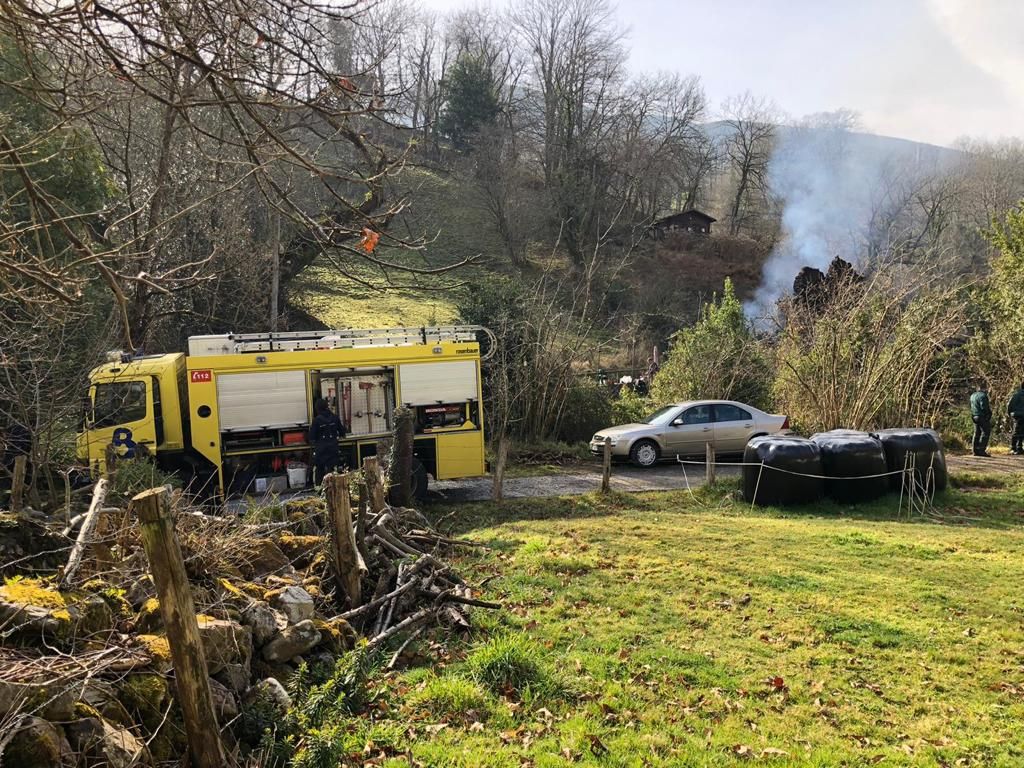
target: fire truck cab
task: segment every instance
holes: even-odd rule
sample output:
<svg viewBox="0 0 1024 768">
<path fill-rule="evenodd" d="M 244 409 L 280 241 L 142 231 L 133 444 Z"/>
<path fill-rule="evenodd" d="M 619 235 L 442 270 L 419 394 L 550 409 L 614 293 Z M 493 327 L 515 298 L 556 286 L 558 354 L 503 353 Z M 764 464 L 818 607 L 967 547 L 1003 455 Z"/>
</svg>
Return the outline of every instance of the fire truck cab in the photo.
<svg viewBox="0 0 1024 768">
<path fill-rule="evenodd" d="M 309 431 L 317 399 L 324 398 L 348 432 L 338 443 L 344 464 L 354 469 L 377 450 L 378 442 L 391 434 L 395 409 L 402 405 L 414 411 L 417 472 L 439 479 L 479 476 L 485 472 L 480 352 L 476 326 L 436 327 L 191 336 L 186 353 L 131 357 L 124 354 L 92 371 L 82 431 L 78 435 L 78 457 L 95 474 L 104 471 L 108 452 L 124 458 L 149 454 L 162 469 L 178 472 L 223 496 L 299 489 L 310 483 L 312 460 Z"/>
</svg>

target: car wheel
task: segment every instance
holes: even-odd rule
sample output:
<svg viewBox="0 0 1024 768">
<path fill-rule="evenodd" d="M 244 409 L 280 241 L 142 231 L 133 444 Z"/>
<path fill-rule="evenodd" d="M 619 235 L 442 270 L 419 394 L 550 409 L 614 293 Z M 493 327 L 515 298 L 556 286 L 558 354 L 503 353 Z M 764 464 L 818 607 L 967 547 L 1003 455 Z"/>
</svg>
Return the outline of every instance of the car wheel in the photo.
<svg viewBox="0 0 1024 768">
<path fill-rule="evenodd" d="M 646 468 L 653 466 L 659 460 L 659 450 L 657 444 L 650 440 L 641 440 L 632 446 L 630 452 L 630 459 L 635 465 Z"/>
</svg>

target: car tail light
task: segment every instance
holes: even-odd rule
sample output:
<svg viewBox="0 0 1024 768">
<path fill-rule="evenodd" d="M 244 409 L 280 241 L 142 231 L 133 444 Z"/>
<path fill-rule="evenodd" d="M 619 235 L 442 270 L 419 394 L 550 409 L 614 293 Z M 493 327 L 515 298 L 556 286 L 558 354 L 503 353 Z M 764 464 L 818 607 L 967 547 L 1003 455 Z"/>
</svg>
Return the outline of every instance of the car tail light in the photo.
<svg viewBox="0 0 1024 768">
<path fill-rule="evenodd" d="M 788 416 L 786 416 L 782 425 L 780 429 L 784 430 L 790 428 Z"/>
</svg>

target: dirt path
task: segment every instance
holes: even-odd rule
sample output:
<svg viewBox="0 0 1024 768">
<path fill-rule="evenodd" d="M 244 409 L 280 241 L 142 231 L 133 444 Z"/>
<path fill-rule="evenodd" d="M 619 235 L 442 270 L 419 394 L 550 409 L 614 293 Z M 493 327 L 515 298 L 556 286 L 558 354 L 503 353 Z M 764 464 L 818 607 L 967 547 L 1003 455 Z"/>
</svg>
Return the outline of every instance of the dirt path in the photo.
<svg viewBox="0 0 1024 768">
<path fill-rule="evenodd" d="M 952 471 L 969 471 L 983 473 L 995 473 L 1004 474 L 1024 472 L 1024 456 L 1016 456 L 1008 454 L 995 454 L 990 457 L 978 457 L 971 455 L 947 455 L 947 466 Z"/>
<path fill-rule="evenodd" d="M 584 466 L 556 473 L 536 476 L 505 478 L 504 495 L 509 498 L 579 495 L 599 490 L 601 486 L 600 465 Z M 704 466 L 689 465 L 685 470 L 678 465 L 665 463 L 647 470 L 625 465 L 613 466 L 611 481 L 612 489 L 623 492 L 636 492 L 686 489 L 688 480 L 691 487 L 704 484 Z M 492 491 L 492 480 L 488 477 L 454 481 L 438 481 L 430 484 L 432 499 L 452 502 L 490 500 Z M 718 476 L 740 476 L 740 466 L 718 465 Z"/>
<path fill-rule="evenodd" d="M 511 498 L 580 495 L 598 490 L 601 484 L 600 466 L 594 464 L 538 476 L 506 478 L 504 489 L 505 496 Z M 704 484 L 704 467 L 698 464 L 686 465 L 685 470 L 679 465 L 666 463 L 647 470 L 625 465 L 614 465 L 612 475 L 612 488 L 618 491 L 629 492 L 679 490 Z M 491 498 L 492 480 L 488 477 L 463 480 L 433 482 L 430 486 L 432 500 L 448 502 L 485 501 Z M 965 455 L 949 455 L 946 460 L 950 471 L 968 471 L 984 473 L 1024 473 L 1024 456 L 996 455 L 988 458 Z M 717 470 L 719 476 L 738 477 L 742 468 L 734 465 L 719 464 Z"/>
</svg>

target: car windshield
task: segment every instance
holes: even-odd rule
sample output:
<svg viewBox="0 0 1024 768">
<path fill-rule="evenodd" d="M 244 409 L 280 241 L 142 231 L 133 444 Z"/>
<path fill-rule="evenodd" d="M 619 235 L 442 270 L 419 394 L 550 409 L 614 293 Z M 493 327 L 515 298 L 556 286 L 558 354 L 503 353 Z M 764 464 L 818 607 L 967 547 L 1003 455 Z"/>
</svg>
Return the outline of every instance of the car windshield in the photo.
<svg viewBox="0 0 1024 768">
<path fill-rule="evenodd" d="M 650 425 L 664 425 L 670 423 L 674 417 L 678 412 L 679 406 L 666 406 L 659 409 L 646 418 L 641 422 Z"/>
</svg>

